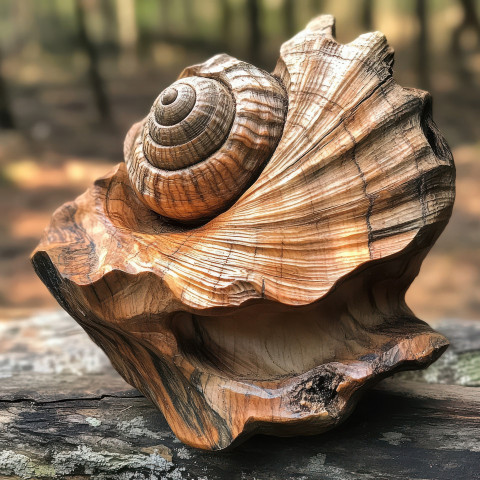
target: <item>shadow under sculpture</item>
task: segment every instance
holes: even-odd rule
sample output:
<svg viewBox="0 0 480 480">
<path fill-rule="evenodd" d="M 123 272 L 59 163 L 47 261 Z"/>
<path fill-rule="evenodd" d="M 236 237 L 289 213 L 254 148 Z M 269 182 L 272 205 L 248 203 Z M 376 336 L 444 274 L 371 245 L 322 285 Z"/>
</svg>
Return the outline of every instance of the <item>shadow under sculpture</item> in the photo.
<svg viewBox="0 0 480 480">
<path fill-rule="evenodd" d="M 315 434 L 336 426 L 351 413 L 362 392 L 381 379 L 400 370 L 424 368 L 437 359 L 449 344 L 446 338 L 415 317 L 404 301 L 405 292 L 417 274 L 422 261 L 450 218 L 454 199 L 454 163 L 447 145 L 431 118 L 431 98 L 427 92 L 399 87 L 392 78 L 393 52 L 380 32 L 365 34 L 345 46 L 334 39 L 334 18 L 321 15 L 281 47 L 280 57 L 272 75 L 227 55 L 218 55 L 202 64 L 187 68 L 156 100 L 148 117 L 133 126 L 125 139 L 125 160 L 81 196 L 58 209 L 32 257 L 35 270 L 61 305 L 108 355 L 118 372 L 159 407 L 180 441 L 207 450 L 225 449 L 258 432 L 280 435 Z"/>
</svg>

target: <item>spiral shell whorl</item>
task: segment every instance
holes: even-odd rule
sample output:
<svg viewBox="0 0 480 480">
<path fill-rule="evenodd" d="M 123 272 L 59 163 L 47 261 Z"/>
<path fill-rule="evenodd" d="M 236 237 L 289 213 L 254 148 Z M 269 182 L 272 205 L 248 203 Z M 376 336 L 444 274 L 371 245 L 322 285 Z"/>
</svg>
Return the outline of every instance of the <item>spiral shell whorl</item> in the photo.
<svg viewBox="0 0 480 480">
<path fill-rule="evenodd" d="M 225 55 L 218 55 L 205 63 L 186 69 L 175 83 L 165 89 L 155 101 L 149 114 L 143 122 L 132 127 L 125 141 L 125 160 L 131 184 L 140 200 L 162 216 L 183 222 L 196 222 L 212 218 L 231 206 L 256 179 L 261 169 L 273 153 L 281 137 L 288 104 L 284 88 L 276 78 L 258 68 Z"/>
<path fill-rule="evenodd" d="M 161 93 L 154 103 L 144 128 L 143 136 L 144 152 L 151 164 L 159 168 L 169 170 L 175 170 L 187 167 L 205 159 L 220 147 L 225 140 L 230 130 L 235 114 L 235 103 L 230 93 L 219 81 L 200 77 L 189 77 L 176 82 Z"/>
</svg>

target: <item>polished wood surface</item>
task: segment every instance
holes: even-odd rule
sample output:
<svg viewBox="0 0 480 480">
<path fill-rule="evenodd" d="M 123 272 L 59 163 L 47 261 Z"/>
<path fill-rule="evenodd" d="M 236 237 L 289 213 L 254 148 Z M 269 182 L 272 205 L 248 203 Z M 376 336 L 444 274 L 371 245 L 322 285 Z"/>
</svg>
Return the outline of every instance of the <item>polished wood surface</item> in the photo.
<svg viewBox="0 0 480 480">
<path fill-rule="evenodd" d="M 125 141 L 125 160 L 132 186 L 141 200 L 151 209 L 165 217 L 185 223 L 200 222 L 211 218 L 230 207 L 255 180 L 277 146 L 283 130 L 288 100 L 283 85 L 273 76 L 253 66 L 224 54 L 216 56 L 202 64 L 187 68 L 180 74 L 180 79 L 159 95 L 146 119 L 132 126 Z M 178 93 L 170 104 L 164 105 L 162 99 L 165 92 L 172 94 L 172 90 Z"/>
<path fill-rule="evenodd" d="M 288 97 L 288 109 L 278 145 L 255 181 L 227 210 L 203 224 L 176 223 L 148 208 L 136 181 L 152 193 L 158 180 L 143 172 L 139 181 L 132 160 L 141 149 L 140 123 L 126 136 L 126 162 L 99 180 L 84 195 L 58 209 L 32 258 L 36 271 L 60 303 L 107 353 L 118 372 L 160 407 L 173 431 L 184 443 L 204 449 L 225 449 L 259 431 L 283 435 L 318 433 L 340 424 L 352 411 L 362 392 L 380 379 L 399 370 L 426 367 L 444 351 L 449 342 L 414 315 L 405 303 L 404 294 L 419 271 L 421 262 L 449 220 L 454 200 L 454 163 L 448 147 L 431 118 L 431 99 L 427 93 L 398 86 L 392 78 L 393 52 L 380 32 L 366 34 L 344 46 L 333 38 L 333 17 L 321 16 L 283 46 L 272 78 Z M 214 75 L 223 79 L 237 61 L 222 55 L 183 72 L 185 77 Z M 182 201 L 173 188 L 165 201 L 182 210 Z M 201 217 L 208 216 L 207 200 Z M 175 96 L 168 91 L 167 103 Z"/>
</svg>

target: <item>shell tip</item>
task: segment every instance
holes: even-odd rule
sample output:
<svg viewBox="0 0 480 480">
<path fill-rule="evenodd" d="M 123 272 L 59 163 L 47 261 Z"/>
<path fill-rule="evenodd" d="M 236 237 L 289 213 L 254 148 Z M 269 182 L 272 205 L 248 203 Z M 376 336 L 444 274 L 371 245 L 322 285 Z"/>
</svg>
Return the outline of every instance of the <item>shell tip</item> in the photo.
<svg viewBox="0 0 480 480">
<path fill-rule="evenodd" d="M 315 18 L 308 23 L 306 29 L 312 31 L 316 31 L 321 34 L 330 36 L 334 38 L 335 36 L 335 18 L 333 15 L 325 14 L 326 15 L 321 15 Z"/>
</svg>

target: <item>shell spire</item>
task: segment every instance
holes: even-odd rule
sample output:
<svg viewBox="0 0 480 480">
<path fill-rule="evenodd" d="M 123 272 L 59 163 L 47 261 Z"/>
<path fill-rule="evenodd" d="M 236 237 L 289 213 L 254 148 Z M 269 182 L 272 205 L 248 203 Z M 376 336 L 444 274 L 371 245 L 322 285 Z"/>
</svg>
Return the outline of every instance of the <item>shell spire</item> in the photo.
<svg viewBox="0 0 480 480">
<path fill-rule="evenodd" d="M 158 96 L 147 119 L 133 126 L 125 141 L 125 159 L 133 187 L 143 202 L 150 208 L 165 217 L 183 222 L 198 222 L 211 218 L 230 206 L 254 181 L 273 152 L 281 136 L 286 110 L 285 92 L 281 84 L 268 73 L 226 55 L 220 55 L 203 64 L 184 71 L 178 80 Z"/>
</svg>

